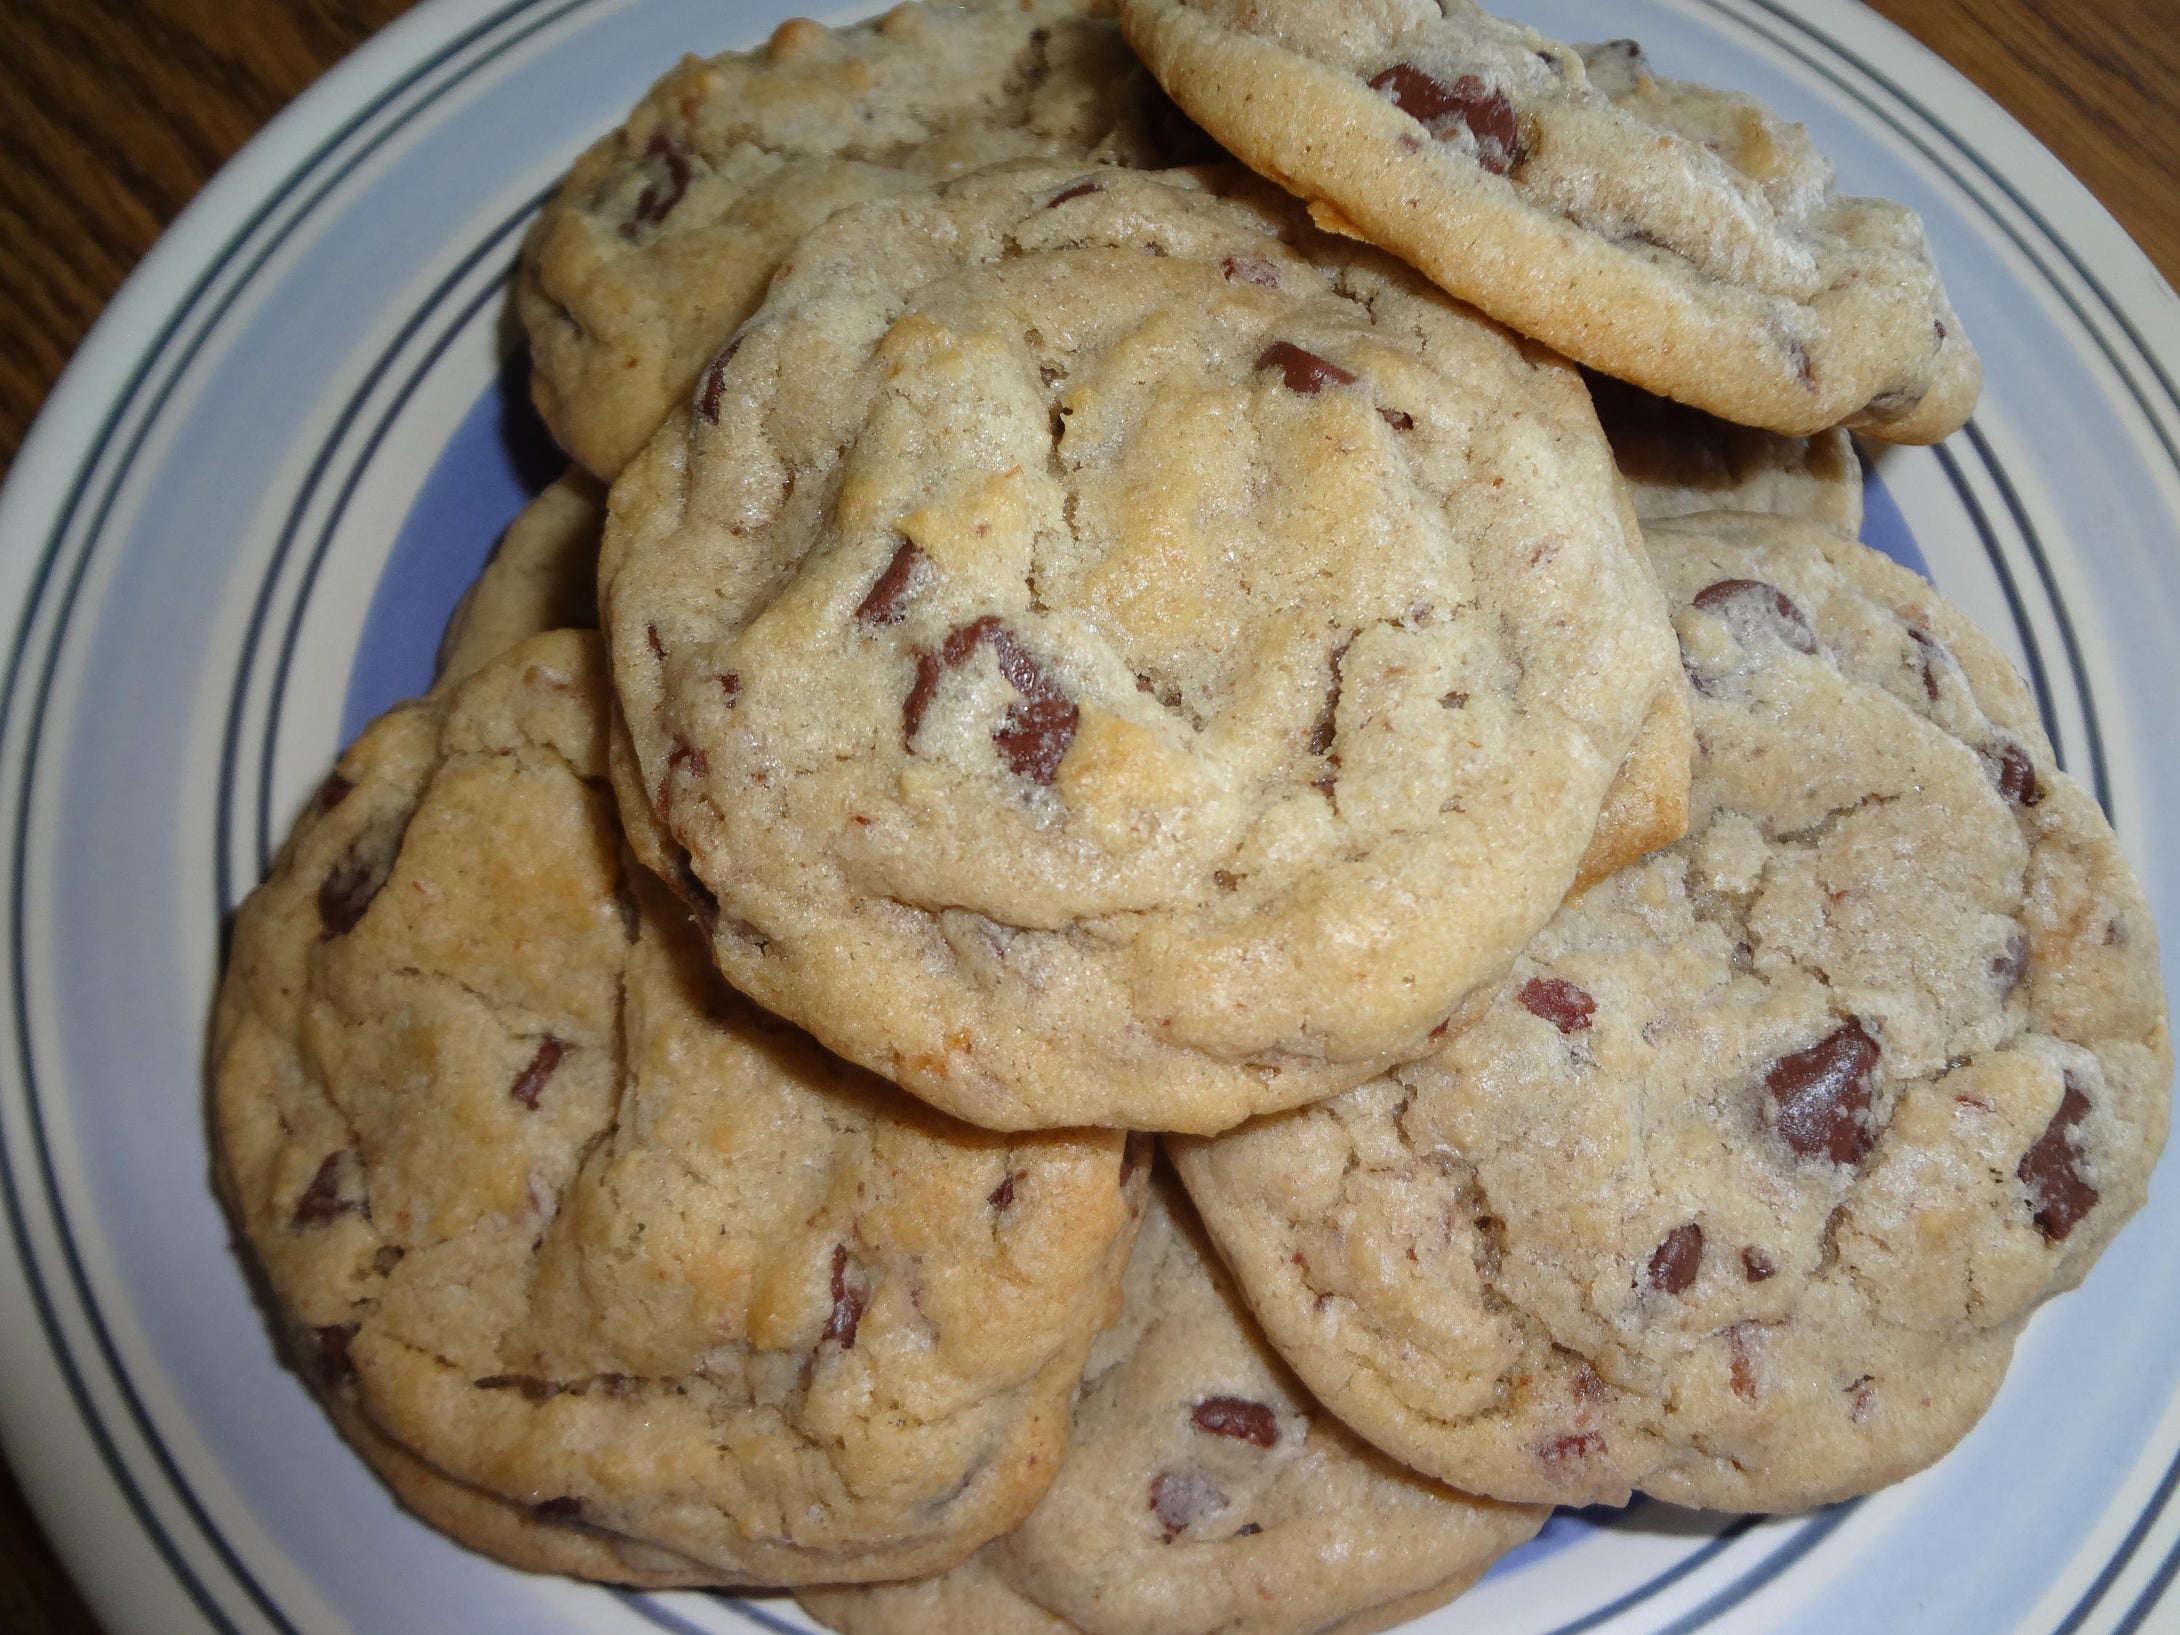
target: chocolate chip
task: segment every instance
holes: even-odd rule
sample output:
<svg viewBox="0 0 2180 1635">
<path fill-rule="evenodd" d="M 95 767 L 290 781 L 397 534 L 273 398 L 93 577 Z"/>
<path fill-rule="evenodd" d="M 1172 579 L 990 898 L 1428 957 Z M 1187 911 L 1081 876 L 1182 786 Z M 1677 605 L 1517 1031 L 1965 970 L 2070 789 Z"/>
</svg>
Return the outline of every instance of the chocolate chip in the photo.
<svg viewBox="0 0 2180 1635">
<path fill-rule="evenodd" d="M 715 355 L 702 377 L 696 404 L 697 413 L 708 423 L 717 424 L 724 383 L 724 371 L 741 346 L 743 337 L 738 335 Z"/>
<path fill-rule="evenodd" d="M 1242 1526 L 1231 1536 L 1235 1538 L 1253 1537 L 1262 1533 L 1264 1529 L 1262 1525 L 1253 1521 Z"/>
<path fill-rule="evenodd" d="M 1918 645 L 1922 680 L 1927 697 L 1932 703 L 1939 700 L 1941 692 L 1937 661 L 1941 655 L 1949 660 L 1951 656 L 1936 639 L 1917 627 L 1908 626 L 1908 634 Z"/>
<path fill-rule="evenodd" d="M 1729 1331 L 1730 1355 L 1729 1380 L 1731 1390 L 1738 1396 L 1753 1401 L 1759 1394 L 1752 1359 L 1744 1332 L 1750 1325 L 1736 1325 Z"/>
<path fill-rule="evenodd" d="M 510 1088 L 510 1097 L 531 1111 L 537 1110 L 542 1091 L 565 1055 L 567 1046 L 556 1037 L 547 1034 L 530 1061 L 517 1075 Z"/>
<path fill-rule="evenodd" d="M 904 741 L 913 740 L 945 671 L 963 665 L 981 644 L 989 643 L 1005 677 L 1020 695 L 990 736 L 1010 770 L 1048 787 L 1055 781 L 1057 769 L 1079 725 L 1080 711 L 998 616 L 987 615 L 950 632 L 937 651 L 919 651 L 916 677 L 903 704 Z"/>
<path fill-rule="evenodd" d="M 1156 1515 L 1164 1531 L 1165 1542 L 1169 1542 L 1196 1522 L 1223 1509 L 1227 1502 L 1226 1496 L 1211 1477 L 1200 1469 L 1160 1473 L 1150 1484 L 1149 1507 Z"/>
<path fill-rule="evenodd" d="M 531 1507 L 532 1513 L 537 1519 L 550 1522 L 563 1523 L 580 1521 L 583 1513 L 582 1500 L 576 1496 L 563 1495 L 541 1501 Z"/>
<path fill-rule="evenodd" d="M 1715 614 L 1744 629 L 1763 628 L 1791 648 L 1805 654 L 1814 654 L 1818 647 L 1811 625 L 1799 606 L 1781 590 L 1765 582 L 1747 579 L 1717 581 L 1695 594 L 1692 605 Z"/>
<path fill-rule="evenodd" d="M 1651 1286 L 1671 1295 L 1682 1294 L 1693 1285 L 1698 1275 L 1703 1255 L 1704 1233 L 1700 1224 L 1688 1223 L 1671 1230 L 1653 1252 L 1648 1262 L 1647 1276 Z"/>
<path fill-rule="evenodd" d="M 1227 281 L 1239 281 L 1266 288 L 1278 288 L 1280 283 L 1278 265 L 1271 258 L 1255 255 L 1227 256 L 1221 263 L 1222 272 Z"/>
<path fill-rule="evenodd" d="M 1355 383 L 1358 376 L 1290 342 L 1282 340 L 1271 343 L 1259 356 L 1255 364 L 1256 369 L 1277 368 L 1282 372 L 1284 384 L 1289 390 L 1302 395 L 1316 395 L 1327 384 L 1342 385 Z"/>
<path fill-rule="evenodd" d="M 656 624 L 652 623 L 646 625 L 646 636 L 647 646 L 655 658 L 663 662 L 666 656 L 666 652 Z"/>
<path fill-rule="evenodd" d="M 1524 157 L 1518 119 L 1509 98 L 1474 75 L 1462 75 L 1449 87 L 1415 65 L 1402 62 L 1385 69 L 1367 83 L 1443 141 L 1451 138 L 1456 127 L 1467 130 L 1476 142 L 1478 161 L 1487 172 L 1505 176 Z"/>
<path fill-rule="evenodd" d="M 2028 1190 L 2035 1224 L 2049 1241 L 2062 1242 L 2099 1201 L 2099 1194 L 2081 1173 L 2079 1152 L 2070 1138 L 2090 1110 L 2090 1101 L 2069 1072 L 2059 1110 L 2019 1163 L 2016 1174 Z"/>
<path fill-rule="evenodd" d="M 352 793 L 355 786 L 353 782 L 337 772 L 328 775 L 321 785 L 315 798 L 315 805 L 320 812 L 330 811 L 336 807 Z"/>
<path fill-rule="evenodd" d="M 1267 1404 L 1230 1396 L 1217 1396 L 1200 1401 L 1192 1411 L 1191 1421 L 1195 1428 L 1206 1433 L 1241 1440 L 1267 1450 L 1277 1444 L 1279 1434 L 1276 1414 Z"/>
<path fill-rule="evenodd" d="M 1103 191 L 1102 185 L 1093 180 L 1086 179 L 1077 182 L 1055 194 L 1047 203 L 1046 208 L 1054 208 L 1073 199 Z"/>
<path fill-rule="evenodd" d="M 361 833 L 352 842 L 349 850 L 334 862 L 323 878 L 316 898 L 324 938 L 337 938 L 355 929 L 390 875 L 400 847 L 400 830 L 380 830 Z"/>
<path fill-rule="evenodd" d="M 736 707 L 742 688 L 742 682 L 737 673 L 729 672 L 717 675 L 717 679 L 729 707 Z"/>
<path fill-rule="evenodd" d="M 318 1347 L 318 1361 L 321 1375 L 327 1385 L 332 1386 L 355 1379 L 356 1371 L 351 1353 L 351 1345 L 360 1325 L 349 1323 L 315 1328 L 314 1332 Z"/>
<path fill-rule="evenodd" d="M 821 1337 L 822 1341 L 837 1343 L 842 1350 L 852 1349 L 864 1307 L 863 1294 L 848 1283 L 849 1254 L 845 1245 L 836 1247 L 832 1258 L 830 1291 L 833 1304 Z"/>
<path fill-rule="evenodd" d="M 2017 926 L 2010 933 L 2006 947 L 1991 959 L 1989 969 L 1991 978 L 2001 1000 L 2012 994 L 2026 977 L 2029 966 L 2029 951 L 2027 941 Z"/>
<path fill-rule="evenodd" d="M 1004 1213 L 1012 1207 L 1014 1201 L 1016 1177 L 1015 1173 L 1008 1173 L 988 1196 L 987 1201 L 990 1208 L 999 1213 Z"/>
<path fill-rule="evenodd" d="M 1412 416 L 1403 411 L 1382 407 L 1377 411 L 1381 418 L 1394 430 L 1403 432 L 1413 430 L 1414 422 Z"/>
<path fill-rule="evenodd" d="M 1330 680 L 1324 704 L 1313 726 L 1308 751 L 1313 755 L 1323 756 L 1332 750 L 1336 738 L 1338 705 L 1342 694 L 1344 657 L 1352 642 L 1351 637 L 1333 650 L 1329 657 Z M 1339 764 L 1335 755 L 1334 764 Z"/>
<path fill-rule="evenodd" d="M 294 1226 L 304 1228 L 324 1226 L 345 1214 L 361 1214 L 368 1217 L 368 1209 L 361 1200 L 342 1198 L 340 1188 L 341 1174 L 349 1149 L 340 1149 L 326 1156 L 298 1201 L 291 1219 Z"/>
<path fill-rule="evenodd" d="M 1867 1117 L 1871 1102 L 1870 1074 L 1881 1057 L 1880 1046 L 1855 1017 L 1805 1050 L 1778 1059 L 1766 1073 L 1765 1082 L 1778 1102 L 1778 1128 L 1792 1150 L 1804 1157 L 1824 1157 L 1839 1164 L 1858 1164 L 1869 1154 L 1877 1136 Z"/>
<path fill-rule="evenodd" d="M 1558 977 L 1536 977 L 1526 982 L 1517 996 L 1519 1002 L 1526 1010 L 1550 1023 L 1564 1035 L 1588 1029 L 1596 1007 L 1593 997 L 1574 983 Z"/>
<path fill-rule="evenodd" d="M 2027 751 L 2017 741 L 2002 737 L 1990 745 L 1978 748 L 1987 773 L 2002 797 L 2011 803 L 2026 808 L 2039 804 L 2045 796 Z"/>
<path fill-rule="evenodd" d="M 904 615 L 906 602 L 920 566 L 926 560 L 925 553 L 911 541 L 903 540 L 853 615 L 859 624 L 873 628 L 887 626 L 898 622 Z"/>
<path fill-rule="evenodd" d="M 619 229 L 621 236 L 631 242 L 639 241 L 642 229 L 661 225 L 684 198 L 694 174 L 690 154 L 662 131 L 653 134 L 646 145 L 644 159 L 651 172 L 632 212 Z"/>
<path fill-rule="evenodd" d="M 1753 1283 L 1766 1281 L 1776 1274 L 1776 1266 L 1766 1251 L 1760 1247 L 1749 1246 L 1740 1251 L 1746 1282 Z"/>
</svg>

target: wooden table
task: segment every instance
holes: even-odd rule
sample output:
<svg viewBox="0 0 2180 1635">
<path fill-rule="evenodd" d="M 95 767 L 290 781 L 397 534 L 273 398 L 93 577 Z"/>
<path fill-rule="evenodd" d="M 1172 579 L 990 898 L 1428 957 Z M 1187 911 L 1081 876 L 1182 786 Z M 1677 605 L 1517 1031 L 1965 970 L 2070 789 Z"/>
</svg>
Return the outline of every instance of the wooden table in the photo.
<svg viewBox="0 0 2180 1635">
<path fill-rule="evenodd" d="M 412 0 L 0 0 L 0 289 L 0 469 L 10 463 L 37 409 L 84 332 L 152 241 L 226 158 L 282 106 L 355 45 L 405 10 Z M 1876 0 L 1878 8 L 1956 64 L 2050 146 L 2135 235 L 2171 281 L 2180 277 L 2180 98 L 2180 0 Z M 4 1468 L 0 1468 L 0 1628 L 18 1635 L 93 1635 L 97 1628 L 46 1548 Z"/>
</svg>

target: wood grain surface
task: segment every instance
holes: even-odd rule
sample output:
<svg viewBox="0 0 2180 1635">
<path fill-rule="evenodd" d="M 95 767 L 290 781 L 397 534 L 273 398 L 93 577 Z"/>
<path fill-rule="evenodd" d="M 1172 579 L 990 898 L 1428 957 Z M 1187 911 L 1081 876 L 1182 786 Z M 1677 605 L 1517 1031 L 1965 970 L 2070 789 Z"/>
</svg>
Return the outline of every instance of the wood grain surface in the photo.
<svg viewBox="0 0 2180 1635">
<path fill-rule="evenodd" d="M 412 0 L 0 0 L 0 376 L 0 471 L 10 466 L 36 411 L 89 326 L 166 224 L 255 130 L 354 46 L 407 9 Z M 2050 147 L 2113 212 L 2174 282 L 2180 275 L 2180 37 L 2180 0 L 1877 0 L 1877 8 L 1955 64 Z M 97 1628 L 44 1543 L 12 1478 L 0 1467 L 0 1629 L 12 1635 L 95 1635 Z"/>
</svg>

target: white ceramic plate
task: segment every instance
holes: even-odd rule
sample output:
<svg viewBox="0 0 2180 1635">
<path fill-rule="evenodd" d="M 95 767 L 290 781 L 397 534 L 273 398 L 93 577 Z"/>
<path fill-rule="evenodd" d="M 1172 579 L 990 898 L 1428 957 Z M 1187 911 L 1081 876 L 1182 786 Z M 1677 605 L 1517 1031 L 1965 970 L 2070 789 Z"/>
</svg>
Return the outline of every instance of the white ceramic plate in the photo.
<svg viewBox="0 0 2180 1635">
<path fill-rule="evenodd" d="M 14 625 L 0 738 L 0 900 L 8 942 L 0 1094 L 0 1431 L 42 1517 L 114 1635 L 806 1630 L 791 1601 L 633 1595 L 505 1572 L 450 1545 L 400 1512 L 275 1359 L 208 1188 L 200 1057 L 225 920 L 341 743 L 387 702 L 422 688 L 443 616 L 519 503 L 555 466 L 522 405 L 502 293 L 521 229 L 555 175 L 679 52 L 751 44 L 787 13 L 787 0 L 433 0 L 368 46 L 267 129 L 171 231 L 100 324 L 25 446 L 0 505 L 0 604 Z M 2167 927 L 2180 926 L 2180 660 L 2180 304 L 2102 210 L 2021 129 L 1904 35 L 1842 0 L 1528 0 L 1527 15 L 1566 39 L 1636 34 L 1665 73 L 1746 87 L 1811 125 L 1850 190 L 1901 197 L 1921 210 L 1989 374 L 1977 417 L 1945 446 L 1878 456 L 1869 538 L 1926 570 L 2010 649 L 2034 685 L 2062 761 L 2105 801 Z M 2150 1205 L 2081 1288 L 2034 1321 L 1997 1405 L 1953 1457 L 1900 1488 L 1806 1517 L 1765 1521 L 1667 1510 L 1564 1516 L 1462 1602 L 1416 1627 L 1481 1635 L 1787 1631 L 2125 1632 L 2175 1622 L 2168 1593 L 2180 1553 L 2180 1206 L 2168 1165 Z"/>
</svg>

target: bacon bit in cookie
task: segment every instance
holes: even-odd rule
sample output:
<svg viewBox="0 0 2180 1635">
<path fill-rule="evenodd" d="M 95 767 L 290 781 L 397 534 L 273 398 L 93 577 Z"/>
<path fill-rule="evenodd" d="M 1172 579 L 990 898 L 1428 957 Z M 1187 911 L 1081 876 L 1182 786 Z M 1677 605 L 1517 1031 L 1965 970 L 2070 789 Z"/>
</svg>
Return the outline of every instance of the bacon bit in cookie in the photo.
<svg viewBox="0 0 2180 1635">
<path fill-rule="evenodd" d="M 1405 432 L 1413 429 L 1414 423 L 1412 416 L 1401 410 L 1381 407 L 1377 411 L 1383 421 L 1396 431 Z"/>
<path fill-rule="evenodd" d="M 1239 281 L 1266 288 L 1278 288 L 1280 281 L 1277 263 L 1268 257 L 1253 255 L 1227 256 L 1221 263 L 1222 272 L 1227 281 Z"/>
<path fill-rule="evenodd" d="M 1758 580 L 1738 579 L 1715 582 L 1697 593 L 1692 605 L 1736 622 L 1752 618 L 1765 625 L 1790 648 L 1805 654 L 1814 654 L 1818 647 L 1811 625 L 1800 607 L 1779 588 Z"/>
<path fill-rule="evenodd" d="M 640 241 L 642 229 L 661 225 L 684 198 L 694 174 L 690 154 L 662 131 L 652 134 L 645 148 L 645 160 L 659 160 L 665 176 L 652 175 L 647 181 L 629 218 L 622 223 L 619 230 L 622 237 L 631 243 Z"/>
<path fill-rule="evenodd" d="M 1342 385 L 1354 383 L 1359 377 L 1333 363 L 1290 342 L 1282 340 L 1271 343 L 1259 356 L 1255 364 L 1256 369 L 1277 368 L 1282 372 L 1283 382 L 1287 389 L 1301 395 L 1317 395 L 1327 384 Z"/>
<path fill-rule="evenodd" d="M 1880 1046 L 1855 1017 L 1809 1048 L 1777 1060 L 1766 1073 L 1765 1082 L 1778 1102 L 1778 1129 L 1793 1151 L 1804 1157 L 1823 1157 L 1840 1164 L 1859 1164 L 1873 1148 L 1876 1134 L 1867 1117 L 1871 1103 L 1870 1076 L 1881 1056 Z"/>
<path fill-rule="evenodd" d="M 292 1218 L 292 1225 L 301 1228 L 325 1226 L 345 1214 L 360 1214 L 368 1218 L 368 1207 L 360 1200 L 344 1199 L 340 1193 L 340 1175 L 348 1149 L 341 1149 L 327 1155 L 297 1202 Z"/>
<path fill-rule="evenodd" d="M 2061 1107 L 2017 1166 L 2017 1175 L 2027 1188 L 2036 1226 L 2049 1241 L 2062 1242 L 2099 1201 L 2099 1194 L 2081 1173 L 2079 1153 L 2071 1137 L 2092 1106 L 2071 1073 L 2067 1073 Z"/>
<path fill-rule="evenodd" d="M 1443 141 L 1451 138 L 1456 128 L 1466 129 L 1476 141 L 1478 163 L 1492 174 L 1504 176 L 1524 158 L 1518 118 L 1507 96 L 1474 75 L 1461 75 L 1450 88 L 1412 63 L 1395 63 L 1367 83 Z"/>
<path fill-rule="evenodd" d="M 567 1046 L 556 1037 L 547 1034 L 530 1061 L 518 1074 L 510 1087 L 510 1096 L 530 1111 L 538 1110 L 540 1094 L 565 1055 Z"/>
<path fill-rule="evenodd" d="M 1523 1008 L 1551 1024 L 1564 1036 L 1588 1029 L 1596 1007 L 1593 997 L 1574 983 L 1558 977 L 1536 977 L 1526 982 L 1516 997 Z"/>
<path fill-rule="evenodd" d="M 1160 1473 L 1150 1483 L 1149 1506 L 1163 1528 L 1165 1542 L 1170 1542 L 1193 1524 L 1225 1508 L 1228 1498 L 1207 1473 L 1194 1468 L 1182 1471 Z"/>
<path fill-rule="evenodd" d="M 1241 1440 L 1266 1449 L 1276 1446 L 1279 1436 L 1276 1414 L 1268 1405 L 1250 1400 L 1227 1396 L 1203 1399 L 1192 1411 L 1191 1422 L 1197 1430 L 1210 1434 Z"/>
<path fill-rule="evenodd" d="M 717 424 L 724 384 L 724 372 L 742 344 L 743 337 L 738 335 L 716 354 L 703 375 L 696 403 L 696 412 L 708 423 Z"/>
<path fill-rule="evenodd" d="M 315 798 L 316 807 L 321 812 L 331 811 L 351 794 L 355 786 L 353 782 L 337 772 L 328 775 L 321 785 Z"/>
<path fill-rule="evenodd" d="M 1016 1174 L 1009 1172 L 988 1196 L 987 1201 L 990 1208 L 999 1213 L 1005 1213 L 1012 1207 L 1015 1195 Z"/>
<path fill-rule="evenodd" d="M 578 1496 L 562 1495 L 539 1502 L 531 1507 L 533 1515 L 539 1520 L 558 1523 L 580 1522 L 583 1514 L 583 1502 Z"/>
<path fill-rule="evenodd" d="M 1093 180 L 1086 179 L 1077 182 L 1055 194 L 1047 203 L 1046 208 L 1054 208 L 1070 200 L 1104 191 L 1101 184 Z"/>
<path fill-rule="evenodd" d="M 855 612 L 857 622 L 871 629 L 896 624 L 904 615 L 906 603 L 919 568 L 926 559 L 924 552 L 911 541 L 904 540 Z"/>
<path fill-rule="evenodd" d="M 1647 1266 L 1647 1279 L 1653 1287 L 1673 1296 L 1681 1294 L 1694 1285 L 1700 1269 L 1704 1246 L 1704 1232 L 1699 1223 L 1687 1223 L 1672 1230 L 1652 1253 Z"/>
<path fill-rule="evenodd" d="M 1753 1284 L 1768 1280 L 1776 1274 L 1776 1265 L 1765 1250 L 1756 1246 L 1749 1246 L 1742 1249 L 1741 1256 L 1746 1281 Z"/>
<path fill-rule="evenodd" d="M 2006 947 L 1992 958 L 1989 969 L 1992 981 L 2002 1000 L 2012 994 L 2026 977 L 2029 966 L 2029 951 L 2027 942 L 2020 929 L 2016 928 L 2010 932 Z"/>
<path fill-rule="evenodd" d="M 472 1382 L 475 1388 L 485 1390 L 511 1390 L 520 1394 L 524 1399 L 533 1403 L 543 1402 L 566 1392 L 569 1388 L 556 1382 L 529 1375 L 505 1374 L 482 1377 Z"/>
<path fill-rule="evenodd" d="M 849 1284 L 847 1277 L 849 1258 L 847 1247 L 837 1245 L 832 1258 L 830 1288 L 833 1305 L 821 1337 L 822 1341 L 837 1343 L 842 1350 L 852 1349 L 864 1307 L 863 1295 Z"/>
<path fill-rule="evenodd" d="M 318 1372 L 328 1385 L 338 1385 L 356 1377 L 356 1359 L 348 1354 L 349 1342 L 356 1338 L 356 1325 L 352 1323 L 335 1323 L 331 1327 L 318 1329 Z"/>
<path fill-rule="evenodd" d="M 2026 808 L 2039 804 L 2044 799 L 2044 793 L 2026 749 L 2010 738 L 2001 738 L 1991 745 L 1978 749 L 1988 775 L 2003 798 L 2013 804 Z"/>
<path fill-rule="evenodd" d="M 1561 1435 L 1538 1446 L 1535 1453 L 1539 1462 L 1548 1467 L 1555 1467 L 1566 1463 L 1604 1455 L 1607 1443 L 1602 1432 L 1593 1429 Z"/>
</svg>

